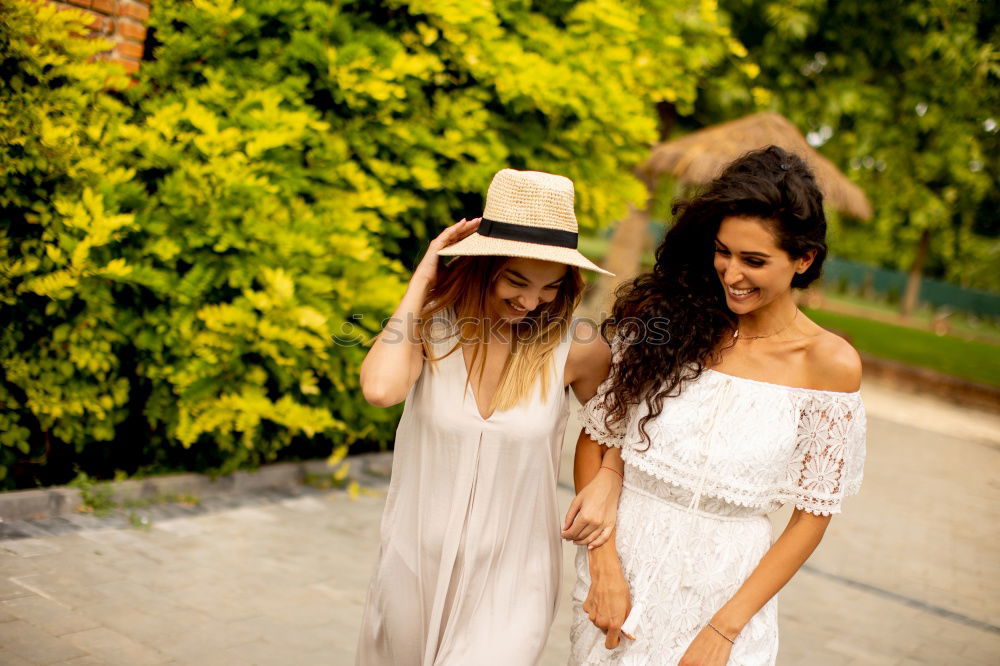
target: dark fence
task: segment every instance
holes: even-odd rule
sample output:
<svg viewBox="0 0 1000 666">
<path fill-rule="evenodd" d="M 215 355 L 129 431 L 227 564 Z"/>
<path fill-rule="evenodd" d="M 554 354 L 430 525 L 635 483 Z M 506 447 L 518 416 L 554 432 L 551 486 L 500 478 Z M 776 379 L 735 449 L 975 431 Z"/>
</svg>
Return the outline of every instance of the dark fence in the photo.
<svg viewBox="0 0 1000 666">
<path fill-rule="evenodd" d="M 824 262 L 823 283 L 829 288 L 854 291 L 865 294 L 878 295 L 897 302 L 905 291 L 907 274 L 901 271 L 873 266 L 831 256 Z M 936 308 L 949 308 L 991 318 L 1000 318 L 1000 294 L 979 290 L 965 288 L 952 284 L 926 278 L 921 281 L 919 301 Z"/>
</svg>

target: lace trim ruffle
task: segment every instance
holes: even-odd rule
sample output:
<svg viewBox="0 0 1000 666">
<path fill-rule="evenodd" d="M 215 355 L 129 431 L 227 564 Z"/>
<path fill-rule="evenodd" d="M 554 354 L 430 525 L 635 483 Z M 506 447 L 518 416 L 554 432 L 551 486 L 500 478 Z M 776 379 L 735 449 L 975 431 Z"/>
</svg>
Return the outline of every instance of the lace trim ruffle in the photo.
<svg viewBox="0 0 1000 666">
<path fill-rule="evenodd" d="M 862 480 L 860 476 L 843 486 L 843 493 L 839 495 L 806 495 L 799 489 L 776 483 L 757 487 L 743 486 L 707 478 L 700 494 L 705 497 L 713 497 L 734 505 L 768 511 L 776 506 L 791 503 L 798 509 L 821 516 L 835 515 L 841 512 L 842 499 L 859 492 Z M 697 490 L 700 475 L 699 471 L 686 470 L 681 467 L 668 464 L 661 458 L 655 459 L 625 447 L 622 454 L 626 464 L 673 486 L 692 493 Z"/>
<path fill-rule="evenodd" d="M 701 493 L 735 505 L 770 510 L 787 503 L 819 516 L 839 513 L 843 499 L 860 491 L 866 448 L 866 417 L 860 394 L 799 390 L 708 372 L 665 405 L 663 413 L 646 425 L 652 441 L 648 447 L 638 442 L 638 411 L 633 410 L 627 425 L 611 433 L 605 426 L 604 397 L 608 387 L 603 384 L 581 412 L 582 428 L 602 445 L 622 448 L 625 461 L 640 470 L 667 483 L 691 492 L 701 485 Z"/>
<path fill-rule="evenodd" d="M 605 446 L 623 448 L 626 442 L 624 436 L 619 436 L 611 434 L 604 428 L 603 423 L 599 426 L 588 419 L 583 419 L 581 424 L 584 430 L 597 442 Z"/>
<path fill-rule="evenodd" d="M 581 424 L 584 430 L 596 441 L 605 446 L 623 448 L 627 441 L 626 434 L 628 428 L 621 427 L 622 433 L 614 433 L 607 430 L 605 423 L 605 413 L 603 407 L 604 390 L 607 383 L 600 385 L 597 392 L 583 407 L 580 413 Z"/>
</svg>

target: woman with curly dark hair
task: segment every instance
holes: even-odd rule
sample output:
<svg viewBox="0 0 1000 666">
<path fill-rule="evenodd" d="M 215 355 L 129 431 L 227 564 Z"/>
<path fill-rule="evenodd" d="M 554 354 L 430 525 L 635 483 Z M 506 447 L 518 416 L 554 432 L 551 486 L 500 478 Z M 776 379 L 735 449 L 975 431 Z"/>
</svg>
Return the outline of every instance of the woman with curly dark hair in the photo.
<svg viewBox="0 0 1000 666">
<path fill-rule="evenodd" d="M 813 323 L 796 305 L 792 290 L 806 287 L 818 277 L 827 251 L 822 195 L 809 168 L 799 157 L 773 146 L 738 158 L 697 197 L 674 206 L 676 221 L 657 250 L 655 268 L 620 289 L 611 319 L 602 324 L 602 333 L 612 345 L 614 361 L 610 376 L 582 412 L 588 434 L 579 443 L 575 477 L 579 486 L 607 484 L 609 475 L 596 476 L 603 447 L 620 447 L 625 468 L 615 531 L 605 545 L 578 552 L 572 664 L 762 665 L 775 663 L 778 642 L 776 594 L 817 547 L 833 514 L 840 512 L 843 498 L 859 491 L 865 450 L 865 414 L 860 395 L 861 361 L 849 342 Z M 789 523 L 774 544 L 767 515 L 788 502 L 795 506 Z M 650 342 L 648 323 L 669 320 L 669 340 Z"/>
</svg>

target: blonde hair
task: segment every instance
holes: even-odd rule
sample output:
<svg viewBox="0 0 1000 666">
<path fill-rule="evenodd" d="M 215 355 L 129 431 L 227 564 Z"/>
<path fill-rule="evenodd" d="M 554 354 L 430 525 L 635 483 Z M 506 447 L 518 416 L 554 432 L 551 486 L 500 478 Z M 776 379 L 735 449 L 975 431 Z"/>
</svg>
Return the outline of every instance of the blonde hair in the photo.
<svg viewBox="0 0 1000 666">
<path fill-rule="evenodd" d="M 434 363 L 460 350 L 464 341 L 475 340 L 470 371 L 467 375 L 467 386 L 475 372 L 480 383 L 485 371 L 485 348 L 488 338 L 487 301 L 501 273 L 514 258 L 493 256 L 461 256 L 440 267 L 437 282 L 428 295 L 425 306 L 421 314 L 423 355 L 427 361 Z M 585 283 L 578 267 L 568 265 L 566 275 L 560 284 L 557 295 L 551 302 L 543 304 L 528 316 L 512 324 L 511 352 L 504 364 L 498 386 L 488 408 L 490 413 L 509 409 L 529 399 L 535 386 L 540 383 L 542 399 L 546 398 L 550 389 L 548 369 L 553 361 L 553 352 L 570 328 L 573 313 L 581 298 Z M 434 315 L 452 307 L 456 317 L 458 342 L 443 355 L 435 357 L 426 333 Z"/>
</svg>

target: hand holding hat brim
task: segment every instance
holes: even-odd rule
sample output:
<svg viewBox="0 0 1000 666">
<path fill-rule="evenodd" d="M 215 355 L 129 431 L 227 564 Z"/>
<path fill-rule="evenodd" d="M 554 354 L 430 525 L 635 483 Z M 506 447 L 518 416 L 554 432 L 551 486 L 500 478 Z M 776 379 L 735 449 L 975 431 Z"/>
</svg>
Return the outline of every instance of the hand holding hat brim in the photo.
<svg viewBox="0 0 1000 666">
<path fill-rule="evenodd" d="M 503 256 L 536 259 L 561 263 L 614 276 L 588 259 L 577 250 L 578 228 L 575 216 L 573 183 L 568 178 L 548 173 L 503 169 L 494 176 L 487 195 L 482 224 L 477 232 L 440 251 L 440 256 Z"/>
</svg>

